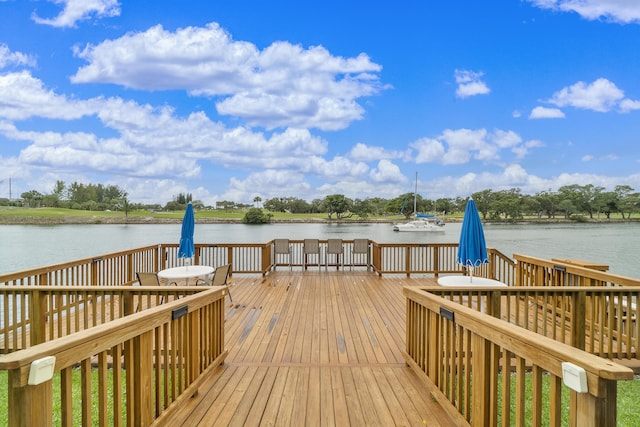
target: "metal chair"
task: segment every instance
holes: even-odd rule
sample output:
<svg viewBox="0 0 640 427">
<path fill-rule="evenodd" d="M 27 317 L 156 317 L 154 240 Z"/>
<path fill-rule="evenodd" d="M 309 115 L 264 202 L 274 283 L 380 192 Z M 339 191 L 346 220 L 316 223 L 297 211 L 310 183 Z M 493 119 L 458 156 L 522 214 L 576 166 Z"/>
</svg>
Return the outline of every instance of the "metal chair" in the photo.
<svg viewBox="0 0 640 427">
<path fill-rule="evenodd" d="M 292 249 L 288 239 L 274 239 L 274 262 L 273 269 L 275 270 L 278 265 L 278 259 L 280 255 L 280 259 L 281 258 L 286 255 L 287 256 L 288 264 L 291 271 L 292 267 L 291 260 L 291 255 Z"/>
<path fill-rule="evenodd" d="M 303 269 L 306 271 L 308 263 L 307 263 L 309 255 L 316 255 L 317 263 L 319 269 L 321 268 L 320 259 L 320 247 L 318 239 L 304 239 L 303 250 Z"/>
<path fill-rule="evenodd" d="M 151 272 L 137 272 L 136 274 L 138 282 L 139 282 L 140 286 L 161 286 L 157 273 Z"/>
<path fill-rule="evenodd" d="M 325 270 L 327 270 L 329 261 L 329 255 L 335 255 L 336 261 L 336 267 L 338 270 L 340 266 L 343 265 L 343 261 L 344 251 L 343 246 L 342 239 L 327 239 L 327 247 L 325 255 Z"/>
<path fill-rule="evenodd" d="M 202 285 L 219 286 L 226 286 L 229 297 L 231 302 L 233 302 L 231 293 L 229 287 L 228 278 L 230 274 L 231 270 L 231 264 L 227 264 L 225 265 L 219 266 L 215 269 L 213 277 L 210 283 L 205 282 L 201 283 Z M 201 285 L 198 282 L 197 285 Z"/>
<path fill-rule="evenodd" d="M 369 239 L 358 238 L 360 239 L 354 239 L 351 254 L 351 260 L 350 269 L 352 270 L 355 264 L 354 262 L 355 256 L 359 256 L 366 255 L 366 263 L 367 271 L 369 271 L 370 264 Z"/>
<path fill-rule="evenodd" d="M 137 279 L 140 286 L 162 286 L 157 274 L 158 273 L 152 272 L 136 272 Z M 162 305 L 164 301 L 164 296 L 162 296 L 160 301 Z M 170 285 L 178 286 L 176 282 L 171 282 Z M 136 310 L 137 312 L 139 309 L 139 304 Z"/>
</svg>

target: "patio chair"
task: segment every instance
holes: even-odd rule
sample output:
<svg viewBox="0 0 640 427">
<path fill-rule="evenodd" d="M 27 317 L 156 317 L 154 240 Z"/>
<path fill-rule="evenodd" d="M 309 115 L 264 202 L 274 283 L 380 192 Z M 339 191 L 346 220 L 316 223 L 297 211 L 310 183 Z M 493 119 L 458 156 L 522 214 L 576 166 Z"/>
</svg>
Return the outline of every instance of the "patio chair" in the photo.
<svg viewBox="0 0 640 427">
<path fill-rule="evenodd" d="M 274 263 L 273 267 L 274 271 L 278 265 L 278 260 L 284 256 L 286 256 L 290 270 L 292 269 L 291 262 L 291 255 L 292 249 L 288 239 L 274 239 Z"/>
<path fill-rule="evenodd" d="M 231 302 L 233 302 L 231 293 L 229 287 L 228 279 L 231 271 L 231 264 L 224 264 L 226 265 L 219 266 L 215 269 L 213 277 L 211 282 L 196 283 L 198 285 L 221 286 L 226 286 L 229 297 Z"/>
<path fill-rule="evenodd" d="M 344 252 L 342 239 L 327 239 L 327 247 L 325 255 L 325 270 L 328 270 L 329 258 L 330 255 L 335 255 L 336 268 L 339 269 L 340 266 L 343 265 L 343 258 Z"/>
<path fill-rule="evenodd" d="M 303 250 L 303 269 L 306 270 L 308 265 L 308 255 L 316 255 L 317 263 L 318 267 L 320 270 L 320 247 L 318 239 L 304 239 Z"/>
<path fill-rule="evenodd" d="M 350 269 L 352 270 L 355 264 L 354 261 L 356 256 L 360 256 L 364 255 L 365 256 L 367 271 L 369 271 L 370 260 L 369 259 L 369 240 L 362 238 L 354 239 L 351 254 L 351 260 Z"/>
<path fill-rule="evenodd" d="M 137 272 L 136 274 L 138 282 L 140 286 L 162 286 L 157 274 L 158 273 L 152 272 Z M 171 282 L 170 285 L 178 286 L 176 282 Z M 164 301 L 164 295 L 161 298 L 161 305 Z M 136 310 L 137 312 L 139 308 L 139 304 Z"/>
</svg>

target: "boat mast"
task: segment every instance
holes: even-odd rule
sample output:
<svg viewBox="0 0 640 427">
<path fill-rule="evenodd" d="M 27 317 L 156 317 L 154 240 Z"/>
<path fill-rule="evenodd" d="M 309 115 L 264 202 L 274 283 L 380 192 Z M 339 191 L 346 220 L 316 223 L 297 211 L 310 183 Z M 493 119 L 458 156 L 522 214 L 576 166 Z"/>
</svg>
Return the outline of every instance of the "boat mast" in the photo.
<svg viewBox="0 0 640 427">
<path fill-rule="evenodd" d="M 415 182 L 414 201 L 414 217 L 416 216 L 417 212 L 417 188 L 418 178 L 418 174 L 416 171 L 415 178 Z"/>
</svg>

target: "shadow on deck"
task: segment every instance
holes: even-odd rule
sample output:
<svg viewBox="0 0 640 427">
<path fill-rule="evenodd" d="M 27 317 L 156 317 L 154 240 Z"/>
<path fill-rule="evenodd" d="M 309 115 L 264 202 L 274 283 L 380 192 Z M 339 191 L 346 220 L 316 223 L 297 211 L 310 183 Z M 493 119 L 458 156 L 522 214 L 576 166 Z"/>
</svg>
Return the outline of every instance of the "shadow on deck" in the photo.
<svg viewBox="0 0 640 427">
<path fill-rule="evenodd" d="M 443 408 L 431 395 L 422 381 L 406 364 L 402 353 L 405 348 L 405 299 L 402 293 L 402 286 L 422 286 L 435 283 L 431 279 L 381 278 L 370 272 L 357 272 L 279 271 L 266 277 L 234 278 L 232 287 L 233 303 L 227 299 L 225 339 L 228 356 L 225 363 L 203 382 L 197 395 L 179 408 L 174 408 L 163 421 L 177 425 L 384 425 L 452 425 L 452 421 Z"/>
</svg>

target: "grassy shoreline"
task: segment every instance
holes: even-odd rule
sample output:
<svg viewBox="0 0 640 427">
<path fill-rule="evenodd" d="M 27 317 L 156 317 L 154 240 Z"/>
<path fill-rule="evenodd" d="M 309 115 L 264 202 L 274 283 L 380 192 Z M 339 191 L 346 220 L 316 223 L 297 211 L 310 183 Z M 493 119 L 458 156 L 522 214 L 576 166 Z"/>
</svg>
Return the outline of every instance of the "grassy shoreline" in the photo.
<svg viewBox="0 0 640 427">
<path fill-rule="evenodd" d="M 130 212 L 125 216 L 122 212 L 88 211 L 59 208 L 28 208 L 0 207 L 0 225 L 43 225 L 76 224 L 171 224 L 182 222 L 183 211 L 165 212 L 135 211 Z M 401 215 L 363 218 L 328 219 L 326 214 L 303 214 L 273 213 L 272 223 L 391 223 L 405 220 Z M 245 212 L 238 211 L 206 211 L 195 212 L 196 222 L 204 224 L 209 223 L 241 223 Z M 515 223 L 539 223 L 543 224 L 558 223 L 572 223 L 578 221 L 561 218 L 547 218 L 527 217 L 517 221 L 507 220 L 486 222 Z M 586 218 L 579 222 L 598 223 L 640 222 L 640 218 L 624 219 L 616 216 L 610 219 L 604 217 L 591 219 Z M 455 215 L 445 216 L 445 222 L 453 223 L 462 221 L 462 213 Z"/>
</svg>

